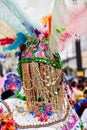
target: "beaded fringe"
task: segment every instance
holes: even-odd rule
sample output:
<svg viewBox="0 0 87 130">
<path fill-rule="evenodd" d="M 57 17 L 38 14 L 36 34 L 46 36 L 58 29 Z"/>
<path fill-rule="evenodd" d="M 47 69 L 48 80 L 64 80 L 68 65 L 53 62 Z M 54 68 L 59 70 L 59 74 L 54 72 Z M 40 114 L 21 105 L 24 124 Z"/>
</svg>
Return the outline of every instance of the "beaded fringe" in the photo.
<svg viewBox="0 0 87 130">
<path fill-rule="evenodd" d="M 33 107 L 36 106 L 36 105 L 41 103 L 50 104 L 48 103 L 52 104 L 52 109 L 53 111 L 58 113 L 58 110 L 60 113 L 60 111 L 62 112 L 63 107 L 64 109 L 64 94 L 62 84 L 62 71 L 61 69 L 57 69 L 48 64 L 31 62 L 32 63 L 23 63 L 22 66 L 22 72 L 23 82 L 24 92 L 26 97 L 28 110 L 32 110 L 32 105 Z"/>
</svg>

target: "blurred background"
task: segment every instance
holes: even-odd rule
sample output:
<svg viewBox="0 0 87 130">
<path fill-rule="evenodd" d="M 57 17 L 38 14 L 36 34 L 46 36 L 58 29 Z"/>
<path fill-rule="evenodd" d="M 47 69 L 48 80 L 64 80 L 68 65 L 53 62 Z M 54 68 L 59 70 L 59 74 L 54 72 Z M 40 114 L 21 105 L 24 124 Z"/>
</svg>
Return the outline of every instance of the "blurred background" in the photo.
<svg viewBox="0 0 87 130">
<path fill-rule="evenodd" d="M 1 51 L 0 56 L 0 76 L 4 76 L 5 74 L 9 72 L 13 72 L 17 73 L 17 68 L 18 60 L 15 55 L 15 51 L 3 53 L 1 50 L 0 53 Z"/>
<path fill-rule="evenodd" d="M 61 57 L 64 64 L 63 71 L 65 72 L 67 79 L 74 78 L 74 77 L 77 78 L 87 78 L 87 42 L 86 44 L 87 40 L 87 35 L 85 35 L 81 37 L 82 38 L 78 40 L 77 39 L 75 43 L 71 43 L 67 44 L 67 45 L 64 51 L 61 52 Z"/>
</svg>

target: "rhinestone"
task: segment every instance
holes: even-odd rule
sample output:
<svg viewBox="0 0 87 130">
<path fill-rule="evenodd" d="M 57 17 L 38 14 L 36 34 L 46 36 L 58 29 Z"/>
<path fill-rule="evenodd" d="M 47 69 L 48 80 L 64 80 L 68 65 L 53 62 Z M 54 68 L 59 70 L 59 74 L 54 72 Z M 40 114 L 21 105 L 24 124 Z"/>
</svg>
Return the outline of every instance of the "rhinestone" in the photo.
<svg viewBox="0 0 87 130">
<path fill-rule="evenodd" d="M 50 84 L 47 84 L 47 86 L 50 86 Z"/>
<path fill-rule="evenodd" d="M 17 110 L 19 113 L 23 113 L 24 112 L 24 108 L 22 107 L 18 107 Z"/>
<path fill-rule="evenodd" d="M 47 79 L 51 78 L 49 77 L 51 76 L 47 76 Z"/>
</svg>

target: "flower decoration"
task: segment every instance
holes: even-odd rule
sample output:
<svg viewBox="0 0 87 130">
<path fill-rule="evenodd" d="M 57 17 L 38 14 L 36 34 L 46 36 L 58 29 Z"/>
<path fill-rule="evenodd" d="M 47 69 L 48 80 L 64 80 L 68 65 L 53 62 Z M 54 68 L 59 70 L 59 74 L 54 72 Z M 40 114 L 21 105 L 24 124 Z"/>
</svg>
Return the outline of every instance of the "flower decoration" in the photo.
<svg viewBox="0 0 87 130">
<path fill-rule="evenodd" d="M 11 45 L 3 47 L 3 51 L 6 51 L 16 49 L 20 46 L 26 42 L 27 38 L 22 32 L 18 33 L 17 34 L 17 38 L 13 41 Z"/>
<path fill-rule="evenodd" d="M 14 73 L 8 73 L 6 77 L 6 79 L 4 83 L 4 87 L 6 91 L 7 90 L 9 89 L 13 91 L 14 92 L 18 90 L 21 90 L 22 83 L 19 79 L 18 75 Z"/>
<path fill-rule="evenodd" d="M 0 129 L 3 130 L 16 130 L 15 123 L 13 119 L 11 114 L 9 113 L 2 113 L 2 115 L 0 117 Z"/>
</svg>

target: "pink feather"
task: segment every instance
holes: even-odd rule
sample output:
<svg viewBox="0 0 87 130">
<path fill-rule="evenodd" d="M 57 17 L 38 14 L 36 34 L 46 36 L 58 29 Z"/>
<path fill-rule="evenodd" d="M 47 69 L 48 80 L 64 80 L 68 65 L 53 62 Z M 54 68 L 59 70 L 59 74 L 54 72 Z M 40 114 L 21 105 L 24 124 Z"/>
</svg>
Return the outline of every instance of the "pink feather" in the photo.
<svg viewBox="0 0 87 130">
<path fill-rule="evenodd" d="M 63 48 L 63 47 L 68 40 L 73 40 L 74 41 L 78 38 L 80 38 L 83 34 L 87 32 L 87 8 L 83 8 L 83 9 L 76 12 L 71 12 L 69 17 L 70 17 L 69 23 L 66 25 L 65 24 L 66 29 L 63 33 L 59 34 L 59 38 L 61 43 L 62 43 L 62 50 Z"/>
</svg>

